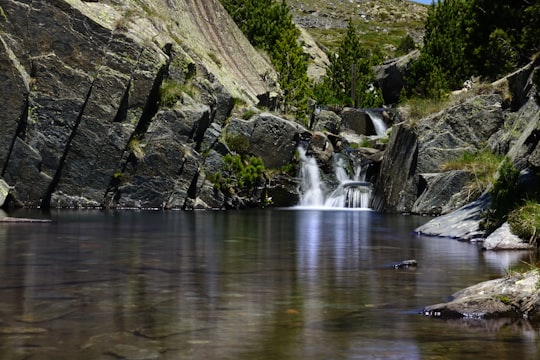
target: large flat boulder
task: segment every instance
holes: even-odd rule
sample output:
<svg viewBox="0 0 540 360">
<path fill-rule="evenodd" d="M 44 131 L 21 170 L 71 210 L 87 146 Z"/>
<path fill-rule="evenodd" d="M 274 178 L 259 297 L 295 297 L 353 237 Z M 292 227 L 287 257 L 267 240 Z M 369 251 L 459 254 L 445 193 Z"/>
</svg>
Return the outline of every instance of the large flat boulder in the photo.
<svg viewBox="0 0 540 360">
<path fill-rule="evenodd" d="M 519 318 L 540 321 L 540 290 L 537 285 L 540 280 L 540 272 L 536 269 L 524 273 L 512 274 L 506 277 L 480 283 L 454 293 L 449 302 L 427 306 L 423 310 L 423 314 L 427 316 L 447 319 L 456 318 L 490 319 L 503 318 Z"/>
</svg>

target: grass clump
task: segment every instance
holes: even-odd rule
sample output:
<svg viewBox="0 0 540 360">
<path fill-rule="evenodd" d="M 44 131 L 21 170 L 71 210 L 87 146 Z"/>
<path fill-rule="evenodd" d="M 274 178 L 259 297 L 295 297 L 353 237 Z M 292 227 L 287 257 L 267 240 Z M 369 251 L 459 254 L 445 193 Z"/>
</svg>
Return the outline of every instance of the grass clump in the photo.
<svg viewBox="0 0 540 360">
<path fill-rule="evenodd" d="M 183 98 L 184 94 L 194 97 L 195 93 L 193 88 L 186 84 L 183 84 L 178 81 L 167 79 L 163 81 L 160 89 L 160 93 L 161 105 L 170 107 L 174 106 L 177 102 Z"/>
<path fill-rule="evenodd" d="M 532 244 L 537 244 L 539 235 L 540 223 L 540 204 L 534 201 L 527 201 L 525 204 L 510 212 L 508 216 L 508 220 L 512 233 L 523 239 L 528 240 Z"/>
<path fill-rule="evenodd" d="M 403 101 L 400 106 L 400 113 L 402 113 L 405 119 L 407 119 L 413 125 L 421 119 L 438 112 L 448 107 L 452 100 L 448 97 L 444 98 L 432 99 L 413 97 L 414 98 L 409 98 Z"/>
<path fill-rule="evenodd" d="M 465 151 L 458 157 L 442 164 L 441 170 L 445 171 L 456 170 L 463 170 L 473 174 L 474 177 L 472 181 L 468 186 L 469 193 L 476 197 L 486 190 L 491 183 L 504 157 L 492 153 L 489 149 L 484 149 L 477 152 Z"/>
</svg>

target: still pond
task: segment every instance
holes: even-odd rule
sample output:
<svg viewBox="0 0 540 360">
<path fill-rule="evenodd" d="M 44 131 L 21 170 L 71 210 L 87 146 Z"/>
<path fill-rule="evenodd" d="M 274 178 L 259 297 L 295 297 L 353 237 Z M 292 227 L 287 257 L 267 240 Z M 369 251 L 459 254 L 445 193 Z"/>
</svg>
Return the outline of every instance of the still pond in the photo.
<svg viewBox="0 0 540 360">
<path fill-rule="evenodd" d="M 527 252 L 484 252 L 476 245 L 449 239 L 417 236 L 413 230 L 429 218 L 383 214 L 360 210 L 273 209 L 250 211 L 163 212 L 158 211 L 54 211 L 49 214 L 18 212 L 14 216 L 51 218 L 50 224 L 0 224 L 0 359 L 277 359 L 540 359 L 540 331 L 525 321 L 440 320 L 424 317 L 418 313 L 423 306 L 441 302 L 455 291 L 478 282 L 502 276 L 511 268 L 530 259 Z M 419 265 L 412 269 L 393 269 L 392 263 L 415 258 Z"/>
</svg>

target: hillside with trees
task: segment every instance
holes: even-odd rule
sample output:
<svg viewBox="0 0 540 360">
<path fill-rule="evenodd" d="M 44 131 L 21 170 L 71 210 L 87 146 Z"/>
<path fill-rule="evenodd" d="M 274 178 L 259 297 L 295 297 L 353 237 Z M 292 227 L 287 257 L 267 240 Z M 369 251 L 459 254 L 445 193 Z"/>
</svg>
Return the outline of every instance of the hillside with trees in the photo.
<svg viewBox="0 0 540 360">
<path fill-rule="evenodd" d="M 436 1 L 430 8 L 425 26 L 425 35 L 420 57 L 413 65 L 407 86 L 407 95 L 425 97 L 440 98 L 450 91 L 462 87 L 464 81 L 474 76 L 478 76 L 487 81 L 492 81 L 526 64 L 540 50 L 540 1 L 495 1 L 475 0 L 471 1 L 459 0 Z"/>
</svg>

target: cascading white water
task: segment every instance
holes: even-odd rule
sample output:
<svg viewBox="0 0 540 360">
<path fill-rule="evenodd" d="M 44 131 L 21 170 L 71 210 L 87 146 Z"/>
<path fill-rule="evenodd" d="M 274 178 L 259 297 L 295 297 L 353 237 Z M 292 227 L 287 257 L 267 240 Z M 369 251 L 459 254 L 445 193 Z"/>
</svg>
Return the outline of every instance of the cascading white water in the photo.
<svg viewBox="0 0 540 360">
<path fill-rule="evenodd" d="M 387 126 L 382 117 L 380 114 L 374 111 L 367 109 L 365 111 L 366 113 L 370 118 L 372 122 L 376 132 L 377 136 L 383 136 L 385 135 L 387 130 Z"/>
<path fill-rule="evenodd" d="M 305 149 L 301 147 L 298 149 L 301 161 L 300 176 L 301 183 L 300 194 L 300 205 L 305 206 L 321 206 L 324 202 L 324 197 L 323 184 L 320 178 L 320 173 L 315 159 L 311 157 L 307 157 Z"/>
<path fill-rule="evenodd" d="M 341 159 L 336 161 L 334 170 L 335 176 L 339 183 L 337 187 L 327 195 L 325 191 L 326 187 L 320 176 L 320 171 L 314 158 L 306 156 L 306 151 L 302 148 L 298 148 L 301 160 L 300 177 L 300 201 L 299 205 L 303 207 L 347 208 L 360 208 L 364 209 L 369 208 L 371 196 L 371 184 L 365 181 L 365 174 L 359 166 L 355 171 L 353 179 L 348 176 Z"/>
</svg>

